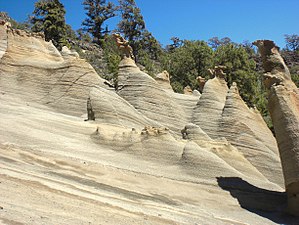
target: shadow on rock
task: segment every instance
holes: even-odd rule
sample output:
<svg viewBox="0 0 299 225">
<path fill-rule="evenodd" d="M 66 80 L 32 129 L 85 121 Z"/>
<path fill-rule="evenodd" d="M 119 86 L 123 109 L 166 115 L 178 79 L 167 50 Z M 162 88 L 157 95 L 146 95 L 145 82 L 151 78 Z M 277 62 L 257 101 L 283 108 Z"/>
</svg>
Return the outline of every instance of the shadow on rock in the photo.
<svg viewBox="0 0 299 225">
<path fill-rule="evenodd" d="M 285 210 L 287 206 L 287 196 L 285 192 L 280 192 L 263 189 L 257 187 L 238 177 L 217 177 L 217 181 L 219 186 L 224 190 L 229 191 L 232 196 L 237 199 L 241 207 L 249 211 L 258 215 L 269 219 L 274 222 L 279 224 L 298 225 L 299 223 L 299 219 L 291 216 L 285 213 Z"/>
</svg>

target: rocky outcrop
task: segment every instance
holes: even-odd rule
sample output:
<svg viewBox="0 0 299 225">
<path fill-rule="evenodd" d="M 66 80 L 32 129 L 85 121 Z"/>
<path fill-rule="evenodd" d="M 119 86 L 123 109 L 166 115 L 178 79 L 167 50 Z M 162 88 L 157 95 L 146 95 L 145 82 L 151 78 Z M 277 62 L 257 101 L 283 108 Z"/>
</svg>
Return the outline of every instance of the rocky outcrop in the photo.
<svg viewBox="0 0 299 225">
<path fill-rule="evenodd" d="M 240 150 L 248 160 L 254 166 L 271 181 L 283 186 L 283 181 L 281 165 L 279 157 L 278 150 L 275 139 L 257 109 L 249 108 L 242 99 L 238 91 L 236 83 L 233 83 L 228 92 L 226 98 L 225 106 L 224 106 L 218 132 L 218 137 L 224 137 L 234 146 Z M 274 165 L 271 171 L 267 168 L 268 163 Z"/>
<path fill-rule="evenodd" d="M 226 82 L 224 78 L 226 74 L 222 71 L 223 67 L 217 67 L 211 72 L 216 76 L 212 79 L 207 81 L 204 87 L 203 92 L 193 112 L 193 123 L 199 126 L 207 135 L 213 139 L 219 139 L 224 138 L 227 140 L 242 153 L 249 162 L 253 165 L 266 177 L 270 180 L 282 186 L 283 186 L 283 181 L 279 156 L 276 141 L 259 112 L 255 109 L 249 109 L 240 96 L 236 84 L 234 84 L 228 89 Z M 275 169 L 269 171 L 267 164 L 275 164 Z"/>
<path fill-rule="evenodd" d="M 96 122 L 116 125 L 122 127 L 128 127 L 141 129 L 143 127 L 147 125 L 155 126 L 159 126 L 158 123 L 149 119 L 137 110 L 130 104 L 125 100 L 115 93 L 111 91 L 100 88 L 92 88 L 90 92 L 91 105 L 95 114 L 95 118 Z"/>
<path fill-rule="evenodd" d="M 24 31 L 7 28 L 0 26 L 1 35 L 0 36 L 4 41 L 0 42 L 1 51 L 4 52 L 0 62 L 1 84 L 0 82 L 1 90 L 16 95 L 22 96 L 23 100 L 33 101 L 44 104 L 62 112 L 74 115 L 81 115 L 86 113 L 86 102 L 91 88 L 96 87 L 107 88 L 104 84 L 104 80 L 100 78 L 93 68 L 84 60 L 77 57 L 77 55 L 65 48 L 61 53 L 57 50 L 51 42 L 45 42 L 42 35 L 28 33 Z M 7 49 L 3 44 L 5 41 L 9 43 Z"/>
<path fill-rule="evenodd" d="M 189 85 L 185 87 L 184 88 L 183 90 L 184 94 L 188 95 L 192 95 L 193 93 L 193 92 L 190 86 Z"/>
<path fill-rule="evenodd" d="M 111 89 L 111 84 L 99 77 L 90 65 L 78 57 L 76 53 L 66 48 L 59 51 L 49 42 L 45 42 L 42 36 L 4 27 L 4 44 L 0 48 L 4 53 L 0 61 L 0 162 L 1 166 L 0 183 L 5 180 L 5 185 L 0 185 L 0 199 L 5 208 L 13 207 L 17 210 L 7 210 L 1 217 L 15 220 L 16 215 L 21 215 L 16 221 L 30 224 L 32 213 L 38 208 L 42 214 L 49 212 L 46 201 L 56 195 L 62 208 L 57 208 L 57 201 L 52 206 L 47 223 L 58 224 L 62 214 L 68 215 L 64 206 L 90 204 L 88 208 L 100 213 L 106 210 L 115 216 L 123 215 L 129 218 L 138 216 L 137 224 L 193 224 L 213 220 L 211 224 L 243 223 L 258 224 L 270 224 L 269 220 L 246 210 L 241 201 L 250 199 L 255 211 L 255 202 L 270 196 L 279 204 L 283 204 L 279 160 L 275 140 L 257 110 L 248 108 L 241 98 L 235 84 L 228 88 L 224 78 L 223 67 L 217 67 L 210 72 L 216 77 L 207 81 L 201 94 L 195 91 L 189 94 L 174 93 L 170 85 L 168 73 L 164 72 L 153 78 L 139 69 L 132 58 L 129 46 L 122 55 L 123 59 L 119 65 L 118 90 Z M 90 221 L 85 217 L 74 213 L 66 216 L 64 224 L 82 224 Z M 231 180 L 238 180 L 237 195 L 230 195 L 221 185 L 228 183 L 235 188 Z M 270 210 L 274 215 L 272 201 L 266 201 L 259 210 Z M 137 221 L 125 220 L 122 216 L 113 220 L 113 224 L 125 223 L 130 224 Z M 19 199 L 19 194 L 29 194 L 31 198 Z M 38 214 L 36 224 L 44 223 Z M 29 220 L 24 221 L 23 214 L 25 210 Z M 101 222 L 94 220 L 95 225 Z M 279 194 L 279 201 L 275 200 Z M 17 145 L 21 148 L 11 147 Z M 104 217 L 110 219 L 108 214 Z M 220 207 L 223 202 L 227 203 Z"/>
<path fill-rule="evenodd" d="M 166 90 L 168 90 L 173 91 L 173 90 L 170 84 L 170 78 L 169 74 L 166 70 L 156 75 L 155 79 L 160 86 L 161 87 Z"/>
<path fill-rule="evenodd" d="M 218 136 L 217 132 L 219 129 L 219 124 L 222 117 L 222 111 L 225 105 L 226 100 L 226 96 L 228 89 L 227 85 L 224 79 L 220 78 L 216 76 L 212 79 L 208 80 L 205 85 L 203 92 L 193 112 L 193 118 L 192 122 L 197 125 L 201 127 L 211 138 L 217 138 Z"/>
<path fill-rule="evenodd" d="M 254 44 L 258 47 L 262 57 L 263 65 L 265 71 L 264 78 L 264 83 L 268 90 L 268 107 L 273 123 L 279 148 L 285 183 L 286 190 L 288 195 L 288 202 L 289 212 L 295 215 L 299 216 L 299 135 L 299 91 L 295 84 L 293 83 L 288 69 L 279 53 L 279 49 L 273 41 L 265 40 L 257 40 Z"/>
<path fill-rule="evenodd" d="M 199 75 L 196 79 L 198 83 L 199 87 L 200 94 L 201 93 L 202 93 L 204 86 L 206 82 L 205 78 L 204 78 L 200 76 Z"/>
<path fill-rule="evenodd" d="M 103 147 L 107 147 L 116 151 L 123 151 L 136 157 L 144 160 L 162 163 L 172 164 L 176 164 L 180 160 L 184 145 L 184 144 L 176 140 L 171 134 L 168 129 L 164 127 L 159 127 L 147 126 L 141 129 L 137 128 L 133 128 L 129 130 L 125 128 L 121 129 L 108 130 L 98 127 L 96 131 L 91 136 L 93 142 Z M 161 146 L 163 146 L 163 151 L 161 151 Z"/>
<path fill-rule="evenodd" d="M 6 52 L 8 43 L 7 42 L 7 36 L 6 32 L 7 28 L 6 27 L 2 25 L 2 27 L 0 24 L 0 59 L 2 58 L 5 53 Z"/>
<path fill-rule="evenodd" d="M 79 58 L 79 54 L 74 50 L 70 50 L 67 46 L 63 46 L 61 51 L 61 55 L 65 58 L 70 58 L 74 57 L 75 58 Z"/>
<path fill-rule="evenodd" d="M 169 94 L 151 77 L 147 74 L 143 72 L 138 68 L 133 60 L 128 58 L 122 60 L 119 66 L 118 83 L 118 94 L 127 101 L 135 108 L 141 113 L 150 119 L 156 121 L 161 124 L 178 133 L 187 122 L 187 117 L 186 113 L 175 100 L 171 98 Z"/>
</svg>

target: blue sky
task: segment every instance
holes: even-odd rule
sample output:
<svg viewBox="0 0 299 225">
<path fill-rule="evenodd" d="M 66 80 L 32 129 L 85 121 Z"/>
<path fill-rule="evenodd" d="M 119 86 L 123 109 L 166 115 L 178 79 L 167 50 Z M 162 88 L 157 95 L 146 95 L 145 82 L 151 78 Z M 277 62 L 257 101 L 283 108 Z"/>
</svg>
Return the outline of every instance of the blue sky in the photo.
<svg viewBox="0 0 299 225">
<path fill-rule="evenodd" d="M 285 46 L 284 39 L 284 34 L 299 34 L 299 0 L 135 0 L 143 15 L 148 30 L 164 45 L 171 43 L 170 38 L 176 36 L 182 39 L 197 40 L 207 40 L 212 37 L 229 37 L 236 42 L 241 42 L 245 40 L 253 41 L 257 39 L 269 39 L 273 40 L 281 47 Z M 11 17 L 18 21 L 23 21 L 33 10 L 35 0 L 0 0 L 0 11 L 5 11 L 9 13 Z M 82 4 L 82 0 L 61 0 L 67 10 L 66 20 L 75 30 L 80 28 L 81 24 L 85 17 L 85 13 Z M 114 18 L 108 22 L 109 28 L 113 29 L 117 23 L 118 18 Z M 116 3 L 116 0 L 111 1 Z"/>
</svg>

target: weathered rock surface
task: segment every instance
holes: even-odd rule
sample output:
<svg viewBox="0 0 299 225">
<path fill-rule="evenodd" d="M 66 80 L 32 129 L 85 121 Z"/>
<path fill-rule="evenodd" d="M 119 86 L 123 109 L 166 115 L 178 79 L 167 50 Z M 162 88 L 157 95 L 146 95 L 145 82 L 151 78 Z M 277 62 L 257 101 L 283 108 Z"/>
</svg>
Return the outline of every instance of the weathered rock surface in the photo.
<svg viewBox="0 0 299 225">
<path fill-rule="evenodd" d="M 90 65 L 67 49 L 60 53 L 51 43 L 45 41 L 38 35 L 4 28 L 8 45 L 1 48 L 4 53 L 0 61 L 0 204 L 0 221 L 6 224 L 204 224 L 270 224 L 281 223 L 296 224 L 294 219 L 285 216 L 282 211 L 287 198 L 281 187 L 277 152 L 275 140 L 257 112 L 248 108 L 240 98 L 234 85 L 229 91 L 224 80 L 220 76 L 206 82 L 202 95 L 187 95 L 174 93 L 167 80 L 156 80 L 139 70 L 134 61 L 125 56 L 121 62 L 119 70 L 119 89 L 114 91 L 98 76 Z M 92 110 L 94 118 L 87 115 L 87 109 Z"/>
<path fill-rule="evenodd" d="M 170 84 L 170 76 L 169 74 L 166 70 L 156 75 L 155 79 L 160 86 L 161 87 L 164 89 L 168 90 L 173 91 L 173 90 Z"/>
<path fill-rule="evenodd" d="M 8 45 L 7 41 L 6 28 L 4 26 L 0 26 L 0 59 L 2 58 L 7 49 L 7 45 Z"/>
<path fill-rule="evenodd" d="M 45 42 L 41 37 L 17 30 L 5 29 L 1 26 L 1 38 L 7 39 L 9 44 L 0 62 L 1 70 L 1 88 L 7 92 L 20 95 L 27 100 L 39 102 L 55 108 L 59 111 L 76 115 L 81 115 L 86 113 L 86 102 L 90 89 L 96 87 L 105 87 L 103 79 L 100 78 L 89 64 L 83 60 L 69 55 L 64 58 L 59 51 L 55 48 L 51 42 Z"/>
<path fill-rule="evenodd" d="M 278 143 L 285 182 L 286 190 L 288 194 L 288 200 L 289 212 L 295 215 L 299 216 L 299 138 L 299 91 L 295 84 L 293 83 L 288 69 L 279 53 L 279 49 L 273 41 L 265 40 L 259 40 L 254 43 L 258 47 L 262 57 L 263 65 L 265 71 L 264 78 L 264 83 L 269 90 L 268 93 L 269 98 L 268 103 L 269 112 L 270 112 L 274 127 Z"/>
<path fill-rule="evenodd" d="M 123 98 L 127 101 L 135 108 L 144 115 L 150 119 L 156 121 L 164 126 L 168 127 L 175 132 L 179 132 L 184 126 L 187 122 L 187 116 L 185 111 L 169 96 L 165 90 L 161 88 L 159 84 L 151 77 L 147 74 L 141 71 L 135 64 L 133 60 L 128 58 L 122 60 L 120 66 L 118 80 L 118 85 L 119 89 L 117 93 Z"/>
<path fill-rule="evenodd" d="M 219 129 L 220 122 L 222 117 L 222 112 L 225 105 L 227 92 L 228 92 L 228 88 L 225 80 L 216 76 L 212 79 L 208 80 L 205 85 L 203 92 L 194 110 L 193 114 L 193 118 L 192 122 L 197 125 L 201 127 L 211 138 L 217 138 L 219 137 L 217 133 Z"/>
<path fill-rule="evenodd" d="M 160 124 L 146 117 L 138 111 L 131 105 L 117 94 L 111 91 L 100 88 L 93 88 L 90 92 L 91 104 L 95 113 L 95 120 L 101 123 L 112 124 L 117 125 L 124 128 L 137 128 L 141 129 L 146 125 L 158 126 Z"/>
<path fill-rule="evenodd" d="M 223 109 L 222 116 L 218 133 L 219 137 L 225 137 L 229 142 L 240 150 L 249 161 L 255 167 L 270 180 L 283 186 L 283 181 L 281 165 L 278 153 L 278 147 L 272 143 L 275 143 L 275 139 L 258 111 L 252 108 L 250 110 L 239 95 L 236 84 L 233 84 L 227 94 L 225 105 Z M 270 164 L 274 167 L 269 171 L 268 165 Z"/>
<path fill-rule="evenodd" d="M 222 76 L 216 76 L 212 79 L 207 81 L 204 87 L 203 92 L 193 112 L 193 123 L 197 125 L 213 139 L 226 138 L 230 143 L 241 151 L 249 162 L 253 165 L 270 180 L 283 186 L 283 182 L 281 166 L 277 147 L 275 143 L 275 139 L 258 111 L 254 109 L 249 109 L 239 95 L 236 85 L 234 83 L 229 90 L 226 83 Z M 267 169 L 269 164 L 275 165 L 272 170 Z"/>
</svg>

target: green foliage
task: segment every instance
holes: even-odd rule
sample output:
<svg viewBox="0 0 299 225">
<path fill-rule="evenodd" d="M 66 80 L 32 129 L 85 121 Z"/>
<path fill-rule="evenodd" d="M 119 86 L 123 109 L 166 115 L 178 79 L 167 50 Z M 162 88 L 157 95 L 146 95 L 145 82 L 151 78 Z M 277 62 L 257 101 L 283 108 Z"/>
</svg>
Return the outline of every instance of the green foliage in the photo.
<svg viewBox="0 0 299 225">
<path fill-rule="evenodd" d="M 134 0 L 119 0 L 121 16 L 122 20 L 118 23 L 118 31 L 124 35 L 124 38 L 128 40 L 130 45 L 133 49 L 133 53 L 136 58 L 137 54 L 137 53 L 141 47 L 141 43 L 140 42 L 142 34 L 145 28 L 145 23 L 142 15 Z"/>
<path fill-rule="evenodd" d="M 81 29 L 83 28 L 79 29 L 76 31 L 77 35 L 77 37 L 81 42 L 85 42 L 90 43 L 92 42 L 92 40 L 89 34 L 83 31 L 85 30 Z"/>
<path fill-rule="evenodd" d="M 232 43 L 230 38 L 226 37 L 225 37 L 221 39 L 220 39 L 217 37 L 212 37 L 214 38 L 210 38 L 208 41 L 208 44 L 215 50 L 220 46 L 226 45 L 230 43 Z"/>
<path fill-rule="evenodd" d="M 177 48 L 181 47 L 183 44 L 183 40 L 181 40 L 177 37 L 173 37 L 169 39 L 173 42 L 173 43 L 169 45 L 166 46 L 166 50 L 169 52 L 172 52 Z"/>
<path fill-rule="evenodd" d="M 176 48 L 167 54 L 164 58 L 162 64 L 164 69 L 165 69 L 170 73 L 171 77 L 171 83 L 174 90 L 178 92 L 182 92 L 183 88 L 188 85 L 193 89 L 197 87 L 196 77 L 199 76 L 205 77 L 209 77 L 208 69 L 212 67 L 213 63 L 213 56 L 214 54 L 211 48 L 203 41 L 188 41 L 186 40 L 182 46 Z"/>
<path fill-rule="evenodd" d="M 215 52 L 215 65 L 221 65 L 226 66 L 227 80 L 229 87 L 234 82 L 236 82 L 240 90 L 240 94 L 244 100 L 249 106 L 253 106 L 255 102 L 256 95 L 258 91 L 258 76 L 255 70 L 256 66 L 255 61 L 249 58 L 249 55 L 245 49 L 245 48 L 240 45 L 232 44 L 220 45 Z"/>
<path fill-rule="evenodd" d="M 298 51 L 299 49 L 299 35 L 293 34 L 291 35 L 284 35 L 285 37 L 286 46 L 288 50 L 294 51 Z"/>
<path fill-rule="evenodd" d="M 292 66 L 290 69 L 291 76 L 293 81 L 296 85 L 298 88 L 299 86 L 299 65 L 294 65 L 296 66 Z"/>
<path fill-rule="evenodd" d="M 35 8 L 33 12 L 33 16 L 31 19 L 32 27 L 32 31 L 37 32 L 41 32 L 43 31 L 45 35 L 45 39 L 48 41 L 52 40 L 53 44 L 59 49 L 60 49 L 67 44 L 66 35 L 66 31 L 65 14 L 66 12 L 64 8 L 63 4 L 61 4 L 59 0 L 40 0 L 35 3 Z"/>
<path fill-rule="evenodd" d="M 108 80 L 112 82 L 117 89 L 117 85 L 118 81 L 117 79 L 118 71 L 118 66 L 120 62 L 121 58 L 120 57 L 120 53 L 115 43 L 115 41 L 111 35 L 110 35 L 106 37 L 103 47 L 104 55 L 105 62 L 107 63 L 107 67 L 104 75 L 103 78 Z"/>
<path fill-rule="evenodd" d="M 128 41 L 130 45 L 133 49 L 133 53 L 135 57 L 135 61 L 141 65 L 145 67 L 146 72 L 148 72 L 151 76 L 158 72 L 161 68 L 158 62 L 163 54 L 163 50 L 159 42 L 155 38 L 145 27 L 145 23 L 142 15 L 134 0 L 119 0 L 121 16 L 121 20 L 118 24 L 118 30 Z"/>
<path fill-rule="evenodd" d="M 154 60 L 158 60 L 159 57 L 162 53 L 162 48 L 160 44 L 155 38 L 148 30 L 144 30 L 142 33 L 140 41 L 139 41 L 141 46 L 140 49 L 147 53 L 149 58 Z"/>
<path fill-rule="evenodd" d="M 6 21 L 10 22 L 12 27 L 12 28 L 16 29 L 25 30 L 30 30 L 30 22 L 28 20 L 23 22 L 18 22 L 13 19 L 9 16 L 7 12 L 0 12 L 0 19 Z"/>
<path fill-rule="evenodd" d="M 82 25 L 84 26 L 84 30 L 90 33 L 93 37 L 93 41 L 101 46 L 103 42 L 105 35 L 109 33 L 108 27 L 107 25 L 104 29 L 103 26 L 105 21 L 111 18 L 116 16 L 116 13 L 115 13 L 118 8 L 114 4 L 110 2 L 106 3 L 106 0 L 84 0 L 83 4 L 86 11 L 87 18 L 83 21 Z"/>
</svg>

